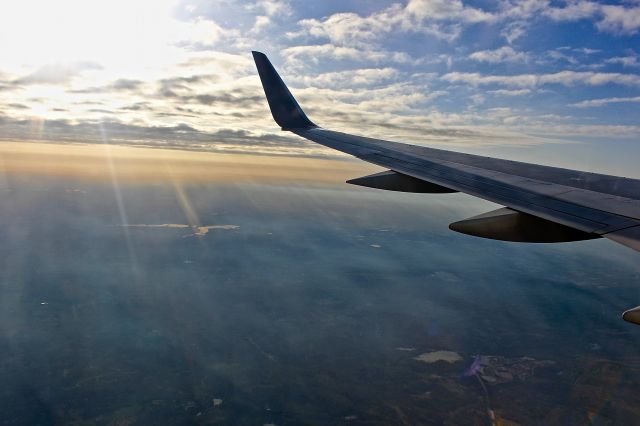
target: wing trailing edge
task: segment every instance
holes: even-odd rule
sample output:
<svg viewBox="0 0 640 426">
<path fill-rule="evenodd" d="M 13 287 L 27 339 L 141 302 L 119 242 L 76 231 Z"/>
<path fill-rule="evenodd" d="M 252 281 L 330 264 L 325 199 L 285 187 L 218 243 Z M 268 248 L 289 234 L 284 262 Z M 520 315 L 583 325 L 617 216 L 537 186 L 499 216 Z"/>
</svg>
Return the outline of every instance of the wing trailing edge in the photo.
<svg viewBox="0 0 640 426">
<path fill-rule="evenodd" d="M 625 246 L 629 247 L 637 251 L 640 251 L 640 226 L 634 226 L 627 228 L 623 229 L 606 234 L 605 237 Z"/>
</svg>

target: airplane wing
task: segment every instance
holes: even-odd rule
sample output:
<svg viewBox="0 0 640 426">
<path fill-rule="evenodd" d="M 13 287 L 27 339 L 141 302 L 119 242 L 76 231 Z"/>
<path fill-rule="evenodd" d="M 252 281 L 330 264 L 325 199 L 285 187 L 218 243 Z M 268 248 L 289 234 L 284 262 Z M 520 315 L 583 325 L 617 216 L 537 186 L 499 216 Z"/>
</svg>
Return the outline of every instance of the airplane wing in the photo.
<svg viewBox="0 0 640 426">
<path fill-rule="evenodd" d="M 352 184 L 395 191 L 430 193 L 463 192 L 506 207 L 451 224 L 450 229 L 466 234 L 499 240 L 529 242 L 567 242 L 604 237 L 640 252 L 640 180 L 558 168 L 460 153 L 369 138 L 328 130 L 315 125 L 304 113 L 264 53 L 254 51 L 253 55 L 273 117 L 281 128 L 318 143 L 388 169 L 388 171 L 348 181 Z"/>
</svg>

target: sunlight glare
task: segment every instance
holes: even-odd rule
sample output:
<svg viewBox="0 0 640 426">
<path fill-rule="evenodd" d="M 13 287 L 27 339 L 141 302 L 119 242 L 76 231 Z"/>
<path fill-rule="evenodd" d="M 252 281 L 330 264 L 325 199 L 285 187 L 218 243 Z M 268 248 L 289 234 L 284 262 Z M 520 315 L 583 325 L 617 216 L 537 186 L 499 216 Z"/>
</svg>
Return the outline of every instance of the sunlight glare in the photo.
<svg viewBox="0 0 640 426">
<path fill-rule="evenodd" d="M 3 53 L 3 69 L 15 72 L 21 69 L 55 63 L 94 62 L 103 68 L 137 69 L 141 66 L 152 67 L 175 62 L 178 49 L 174 45 L 189 35 L 185 30 L 188 24 L 177 21 L 171 15 L 178 0 L 112 0 L 108 1 L 64 0 L 45 2 L 38 0 L 20 0 L 0 4 L 0 49 Z"/>
</svg>

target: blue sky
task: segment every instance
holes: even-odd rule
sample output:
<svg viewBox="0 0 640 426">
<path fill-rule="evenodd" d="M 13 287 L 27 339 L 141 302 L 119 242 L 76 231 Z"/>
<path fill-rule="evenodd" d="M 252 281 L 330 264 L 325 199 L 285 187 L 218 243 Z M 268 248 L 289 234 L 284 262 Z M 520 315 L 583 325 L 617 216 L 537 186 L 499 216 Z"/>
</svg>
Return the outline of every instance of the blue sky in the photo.
<svg viewBox="0 0 640 426">
<path fill-rule="evenodd" d="M 557 164 L 574 166 L 571 151 L 625 162 L 625 170 L 633 173 L 640 130 L 637 121 L 640 103 L 640 2 L 548 1 L 544 0 L 462 1 L 412 0 L 403 2 L 369 1 L 215 1 L 171 0 L 97 3 L 65 0 L 49 5 L 27 0 L 1 5 L 0 46 L 5 54 L 0 66 L 0 129 L 5 139 L 88 141 L 167 146 L 207 150 L 256 150 L 297 155 L 329 155 L 328 151 L 279 132 L 270 118 L 250 56 L 252 48 L 268 54 L 313 120 L 326 127 L 385 138 L 470 151 L 485 149 L 492 154 L 544 160 L 556 155 Z M 592 160 L 576 164 L 597 169 Z M 604 163 L 600 171 L 611 172 L 615 167 Z M 547 157 L 533 155 L 544 147 Z M 622 154 L 611 156 L 611 149 Z"/>
</svg>

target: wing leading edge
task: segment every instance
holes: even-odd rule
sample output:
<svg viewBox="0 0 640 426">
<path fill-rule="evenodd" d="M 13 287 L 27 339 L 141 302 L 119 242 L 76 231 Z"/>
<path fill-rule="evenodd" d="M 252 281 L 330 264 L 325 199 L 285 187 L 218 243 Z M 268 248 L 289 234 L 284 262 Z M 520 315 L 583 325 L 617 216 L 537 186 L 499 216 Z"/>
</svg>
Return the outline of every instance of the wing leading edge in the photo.
<svg viewBox="0 0 640 426">
<path fill-rule="evenodd" d="M 362 137 L 320 128 L 308 119 L 266 56 L 259 52 L 252 52 L 273 117 L 283 130 L 288 130 L 302 137 L 388 169 L 388 172 L 352 180 L 354 184 L 391 190 L 411 192 L 462 192 L 508 207 L 451 224 L 449 228 L 466 234 L 501 240 L 531 242 L 553 242 L 574 241 L 604 237 L 640 252 L 640 180 L 485 157 Z"/>
</svg>

